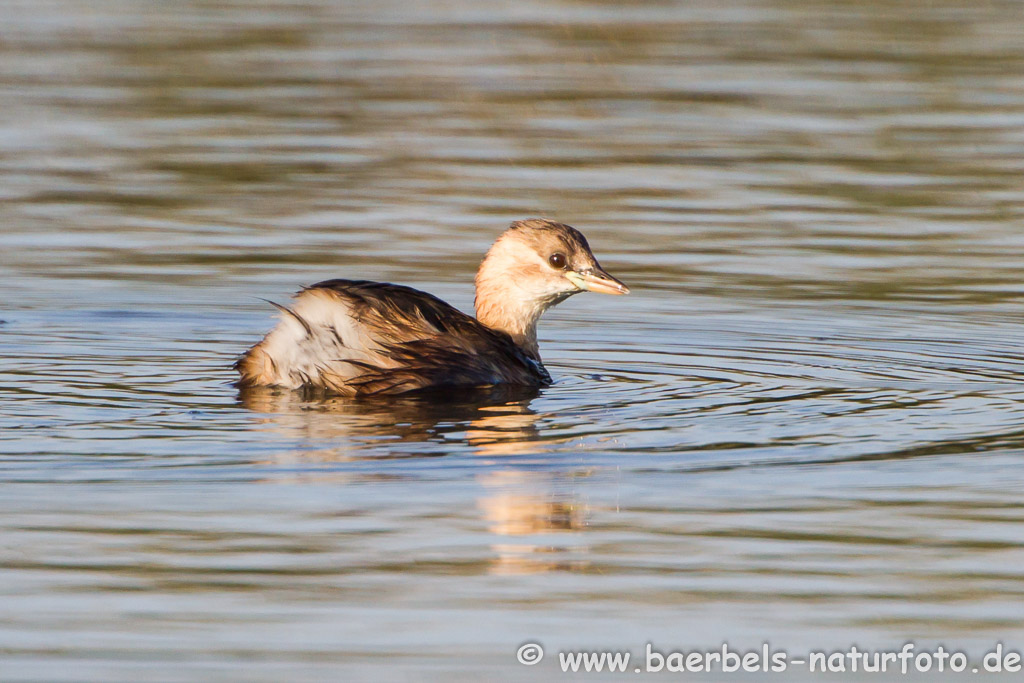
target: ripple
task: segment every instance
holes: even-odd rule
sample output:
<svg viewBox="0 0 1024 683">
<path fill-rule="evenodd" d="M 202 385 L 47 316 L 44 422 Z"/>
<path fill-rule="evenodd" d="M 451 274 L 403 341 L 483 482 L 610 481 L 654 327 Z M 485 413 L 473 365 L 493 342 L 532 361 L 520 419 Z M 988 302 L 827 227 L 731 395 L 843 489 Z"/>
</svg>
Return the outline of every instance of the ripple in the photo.
<svg viewBox="0 0 1024 683">
<path fill-rule="evenodd" d="M 603 643 L 669 648 L 772 643 L 788 648 L 940 642 L 980 653 L 1023 634 L 1020 625 L 1022 401 L 1020 124 L 1024 117 L 1023 61 L 1016 4 L 790 2 L 776 6 L 747 2 L 630 5 L 522 1 L 504 8 L 456 2 L 184 2 L 171 11 L 156 3 L 51 0 L 10 5 L 0 26 L 0 186 L 4 215 L 0 239 L 0 572 L 0 633 L 5 678 L 108 680 L 305 680 L 422 677 L 424 670 L 503 679 L 517 643 L 540 641 L 548 652 Z M 575 297 L 544 317 L 540 346 L 556 383 L 545 389 L 359 403 L 234 389 L 231 363 L 274 319 L 263 299 L 280 300 L 302 285 L 340 275 L 410 283 L 471 310 L 473 270 L 496 233 L 523 215 L 553 215 L 583 228 L 605 267 L 631 285 L 630 298 Z"/>
</svg>

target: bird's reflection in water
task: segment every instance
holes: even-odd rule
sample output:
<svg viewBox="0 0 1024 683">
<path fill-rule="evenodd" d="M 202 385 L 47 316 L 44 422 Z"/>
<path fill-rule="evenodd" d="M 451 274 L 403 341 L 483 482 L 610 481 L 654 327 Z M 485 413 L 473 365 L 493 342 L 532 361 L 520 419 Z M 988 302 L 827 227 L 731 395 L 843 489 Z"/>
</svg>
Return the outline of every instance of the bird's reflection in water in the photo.
<svg viewBox="0 0 1024 683">
<path fill-rule="evenodd" d="M 262 388 L 248 388 L 239 393 L 240 404 L 264 415 L 257 420 L 260 427 L 292 439 L 309 440 L 309 446 L 276 456 L 274 464 L 334 462 L 393 457 L 415 457 L 405 452 L 400 455 L 386 455 L 388 443 L 431 442 L 469 445 L 478 456 L 494 458 L 537 454 L 540 442 L 539 415 L 528 407 L 540 390 L 526 387 L 497 387 L 469 392 L 460 391 L 457 398 L 436 394 L 419 394 L 366 401 L 340 397 L 326 397 Z M 494 557 L 489 570 L 500 574 L 577 570 L 587 566 L 577 533 L 587 527 L 587 509 L 574 494 L 572 472 L 521 469 L 512 464 L 476 475 L 483 492 L 476 504 L 489 532 L 509 540 L 491 545 Z M 302 479 L 323 479 L 323 473 L 302 475 Z M 381 446 L 367 450 L 367 441 L 378 439 Z"/>
<path fill-rule="evenodd" d="M 493 455 L 513 454 L 514 450 L 504 451 L 503 444 L 514 449 L 517 442 L 529 443 L 537 438 L 537 416 L 528 405 L 539 393 L 539 389 L 523 387 L 495 387 L 471 391 L 459 390 L 456 396 L 436 392 L 411 394 L 373 399 L 321 396 L 294 391 L 247 387 L 239 393 L 239 402 L 247 409 L 266 414 L 257 421 L 260 426 L 288 438 L 309 439 L 309 446 L 302 449 L 296 458 L 332 461 L 397 457 L 387 452 L 386 444 L 433 442 L 455 445 L 461 443 L 480 448 Z M 412 455 L 426 455 L 421 449 Z"/>
<path fill-rule="evenodd" d="M 586 529 L 587 509 L 574 494 L 571 476 L 535 471 L 500 470 L 478 476 L 485 493 L 476 502 L 491 533 L 509 538 L 506 542 L 491 544 L 495 557 L 490 568 L 493 574 L 514 574 L 580 570 L 587 565 L 586 550 L 577 534 L 556 534 L 556 532 L 578 532 Z"/>
</svg>

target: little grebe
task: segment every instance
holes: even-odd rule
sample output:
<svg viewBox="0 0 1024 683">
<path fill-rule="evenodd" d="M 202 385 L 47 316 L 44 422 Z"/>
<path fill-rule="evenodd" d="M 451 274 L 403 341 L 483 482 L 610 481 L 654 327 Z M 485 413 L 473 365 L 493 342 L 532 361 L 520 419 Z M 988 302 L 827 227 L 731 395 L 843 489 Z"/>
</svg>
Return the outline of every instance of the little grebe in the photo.
<svg viewBox="0 0 1024 683">
<path fill-rule="evenodd" d="M 294 389 L 309 388 L 349 396 L 397 394 L 415 390 L 446 387 L 476 387 L 504 384 L 541 386 L 552 381 L 540 359 L 536 334 L 537 320 L 546 309 L 583 290 L 612 294 L 628 294 L 628 287 L 602 270 L 582 233 L 569 226 L 541 218 L 515 222 L 489 249 L 476 275 L 476 320 L 430 294 L 404 286 L 366 281 L 332 279 L 307 287 L 297 294 L 291 308 L 276 305 L 282 312 L 281 322 L 237 362 L 241 387 L 270 386 Z"/>
</svg>

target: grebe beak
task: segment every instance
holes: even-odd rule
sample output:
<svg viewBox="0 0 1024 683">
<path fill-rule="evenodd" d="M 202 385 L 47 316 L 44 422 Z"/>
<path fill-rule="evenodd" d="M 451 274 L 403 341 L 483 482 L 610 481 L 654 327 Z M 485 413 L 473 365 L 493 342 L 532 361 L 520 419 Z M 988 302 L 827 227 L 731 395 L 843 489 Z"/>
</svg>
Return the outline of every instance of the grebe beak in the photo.
<svg viewBox="0 0 1024 683">
<path fill-rule="evenodd" d="M 577 287 L 582 290 L 615 295 L 624 295 L 629 293 L 629 288 L 623 283 L 610 275 L 598 266 L 584 271 L 568 271 L 564 276 Z"/>
</svg>

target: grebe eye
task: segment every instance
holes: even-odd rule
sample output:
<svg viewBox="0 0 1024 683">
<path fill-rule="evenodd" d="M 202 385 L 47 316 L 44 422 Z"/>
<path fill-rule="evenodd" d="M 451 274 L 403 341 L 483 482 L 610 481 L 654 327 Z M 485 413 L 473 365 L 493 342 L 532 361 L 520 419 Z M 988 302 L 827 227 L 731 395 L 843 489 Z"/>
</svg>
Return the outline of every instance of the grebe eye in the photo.
<svg viewBox="0 0 1024 683">
<path fill-rule="evenodd" d="M 559 253 L 552 254 L 549 258 L 549 262 L 551 266 L 557 269 L 561 269 L 565 268 L 566 264 L 566 259 L 565 255 L 559 252 Z"/>
</svg>

